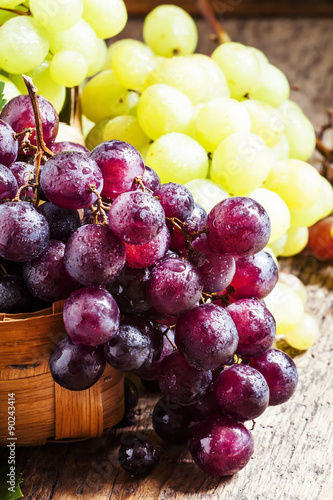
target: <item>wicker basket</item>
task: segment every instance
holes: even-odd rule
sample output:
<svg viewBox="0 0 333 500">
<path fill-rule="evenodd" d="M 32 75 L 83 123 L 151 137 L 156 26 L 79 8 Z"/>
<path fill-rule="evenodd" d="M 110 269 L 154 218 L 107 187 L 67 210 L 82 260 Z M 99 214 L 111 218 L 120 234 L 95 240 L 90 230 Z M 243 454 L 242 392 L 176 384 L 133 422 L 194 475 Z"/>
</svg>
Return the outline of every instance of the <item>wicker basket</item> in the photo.
<svg viewBox="0 0 333 500">
<path fill-rule="evenodd" d="M 76 392 L 72 392 L 62 388 L 54 382 L 49 372 L 48 359 L 56 344 L 66 335 L 62 317 L 63 300 L 53 304 L 53 307 L 34 313 L 10 315 L 0 314 L 0 446 L 7 446 L 9 437 L 8 424 L 8 395 L 15 393 L 15 434 L 17 446 L 43 445 L 48 441 L 58 441 L 84 439 L 100 436 L 105 428 L 110 428 L 122 419 L 124 408 L 123 385 L 123 375 L 108 365 L 98 383 L 88 390 Z"/>
</svg>

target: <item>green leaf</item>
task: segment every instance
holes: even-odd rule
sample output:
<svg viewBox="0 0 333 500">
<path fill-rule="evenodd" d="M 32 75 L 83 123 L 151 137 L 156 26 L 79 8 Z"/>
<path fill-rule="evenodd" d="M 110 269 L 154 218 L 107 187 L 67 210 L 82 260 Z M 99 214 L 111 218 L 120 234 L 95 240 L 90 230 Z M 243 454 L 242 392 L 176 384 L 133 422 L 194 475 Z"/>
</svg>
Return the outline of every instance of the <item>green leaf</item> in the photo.
<svg viewBox="0 0 333 500">
<path fill-rule="evenodd" d="M 4 94 L 5 82 L 1 81 L 0 82 L 0 113 L 1 111 L 5 105 L 7 101 L 4 96 Z"/>
<path fill-rule="evenodd" d="M 23 481 L 21 474 L 15 471 L 15 486 L 12 487 L 8 482 L 11 479 L 8 475 L 10 471 L 10 466 L 7 462 L 3 461 L 0 464 L 0 500 L 15 500 L 23 497 L 21 490 L 20 485 Z"/>
</svg>

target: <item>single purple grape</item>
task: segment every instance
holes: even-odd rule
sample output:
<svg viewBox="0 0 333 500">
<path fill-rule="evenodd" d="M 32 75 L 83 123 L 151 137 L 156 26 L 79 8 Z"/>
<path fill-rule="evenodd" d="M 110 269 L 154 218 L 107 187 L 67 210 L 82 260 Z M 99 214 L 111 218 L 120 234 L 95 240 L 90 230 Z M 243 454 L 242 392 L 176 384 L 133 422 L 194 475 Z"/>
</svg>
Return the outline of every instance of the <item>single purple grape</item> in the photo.
<svg viewBox="0 0 333 500">
<path fill-rule="evenodd" d="M 179 445 L 187 442 L 191 435 L 191 429 L 190 425 L 191 423 L 189 407 L 180 405 L 171 401 L 169 397 L 163 396 L 156 404 L 153 411 L 152 420 L 153 426 L 156 433 L 160 438 L 169 443 Z"/>
<path fill-rule="evenodd" d="M 6 313 L 10 314 L 23 313 L 30 311 L 33 303 L 33 298 L 21 277 L 13 275 L 0 276 L 0 313 Z"/>
<path fill-rule="evenodd" d="M 4 121 L 0 119 L 0 164 L 4 165 L 8 167 L 16 160 L 18 153 L 18 141 L 14 137 L 14 131 L 10 125 Z"/>
<path fill-rule="evenodd" d="M 277 282 L 278 278 L 278 268 L 272 256 L 265 251 L 261 251 L 256 254 L 249 257 L 245 257 L 236 259 L 236 270 L 231 285 L 235 290 L 230 294 L 232 298 L 237 300 L 243 298 L 247 298 L 254 297 L 258 299 L 262 299 L 268 295 L 273 289 Z"/>
<path fill-rule="evenodd" d="M 183 313 L 191 309 L 200 299 L 203 287 L 198 271 L 191 263 L 184 259 L 170 258 L 163 260 L 155 266 L 152 271 L 151 278 L 147 285 L 147 294 L 152 306 L 159 312 L 171 316 L 175 316 Z"/>
<path fill-rule="evenodd" d="M 207 220 L 207 214 L 205 210 L 198 204 L 194 202 L 194 207 L 193 211 L 189 217 L 185 220 L 182 226 L 183 231 L 187 234 L 195 233 L 201 231 L 205 228 Z M 170 248 L 176 251 L 181 252 L 186 249 L 186 242 L 185 237 L 181 231 L 177 227 L 170 223 L 169 228 L 171 236 Z"/>
<path fill-rule="evenodd" d="M 145 166 L 144 171 L 142 178 L 142 182 L 146 188 L 153 192 L 161 185 L 161 180 L 159 176 L 155 170 L 148 166 Z M 131 190 L 132 191 L 142 191 L 142 187 L 140 183 L 135 182 Z"/>
<path fill-rule="evenodd" d="M 192 213 L 194 209 L 194 200 L 190 191 L 184 186 L 180 184 L 170 182 L 170 183 L 163 184 L 154 191 L 154 195 L 160 202 L 164 210 L 166 216 L 170 218 L 174 217 L 184 222 Z"/>
<path fill-rule="evenodd" d="M 140 369 L 149 358 L 152 348 L 150 338 L 142 330 L 131 325 L 125 325 L 120 326 L 110 339 L 104 346 L 104 355 L 108 363 L 115 368 L 122 371 L 130 371 Z"/>
<path fill-rule="evenodd" d="M 261 205 L 252 199 L 244 197 L 232 197 L 219 202 L 210 212 L 207 219 L 207 224 L 209 229 L 208 238 L 208 242 L 214 251 L 223 254 L 227 254 L 236 257 L 244 257 L 252 255 L 258 252 L 264 248 L 268 242 L 271 230 L 271 224 L 267 213 Z"/>
<path fill-rule="evenodd" d="M 104 184 L 102 196 L 113 200 L 120 194 L 131 190 L 133 186 L 135 178 L 144 174 L 144 164 L 140 153 L 132 146 L 125 142 L 116 140 L 106 141 L 99 145 L 91 152 L 90 156 L 98 165 L 102 172 L 104 180 Z"/>
<path fill-rule="evenodd" d="M 261 355 L 251 359 L 251 366 L 260 372 L 266 380 L 270 390 L 269 406 L 273 406 L 282 404 L 289 400 L 294 393 L 295 392 L 298 380 L 298 374 L 296 366 L 293 360 L 285 353 L 277 349 L 270 349 L 270 350 Z"/>
<path fill-rule="evenodd" d="M 115 280 L 107 285 L 107 289 L 114 297 L 122 313 L 133 315 L 143 314 L 151 309 L 151 305 L 146 294 L 146 284 L 150 277 L 150 272 L 149 268 L 141 269 L 130 268 L 125 265 L 122 270 Z"/>
<path fill-rule="evenodd" d="M 150 267 L 158 263 L 165 255 L 168 249 L 170 241 L 170 235 L 167 227 L 165 224 L 161 230 L 157 235 L 157 236 L 147 243 L 140 245 L 135 245 L 125 244 L 126 248 L 126 266 L 133 268 L 143 268 Z"/>
<path fill-rule="evenodd" d="M 65 327 L 73 343 L 94 346 L 106 343 L 112 338 L 119 326 L 120 313 L 117 305 L 111 294 L 103 289 L 87 287 L 74 291 L 69 297 L 64 305 L 63 316 Z"/>
<path fill-rule="evenodd" d="M 204 285 L 204 292 L 210 293 L 217 292 L 226 288 L 231 283 L 235 273 L 236 267 L 234 258 L 228 255 L 222 255 L 213 251 L 208 243 L 206 234 L 201 236 L 201 237 L 194 240 L 192 244 L 194 251 L 189 254 L 189 260 L 198 268 L 200 276 Z"/>
<path fill-rule="evenodd" d="M 142 369 L 136 371 L 136 374 L 141 378 L 145 380 L 158 380 L 160 376 L 160 372 L 161 364 L 165 357 L 173 352 L 173 346 L 165 335 L 163 335 L 163 343 L 162 350 L 160 356 L 153 364 L 150 368 Z M 174 341 L 174 332 L 172 329 L 168 329 L 168 336 L 172 343 Z M 161 327 L 162 330 L 166 330 L 166 327 Z"/>
<path fill-rule="evenodd" d="M 264 412 L 268 405 L 270 394 L 268 385 L 262 374 L 251 366 L 240 364 L 236 364 L 223 370 L 214 383 L 214 390 L 218 402 L 224 414 L 241 422 L 254 419 L 258 417 Z"/>
<path fill-rule="evenodd" d="M 80 218 L 79 214 L 77 210 L 71 210 L 63 208 L 58 207 L 47 201 L 38 207 L 38 211 L 44 216 L 47 221 L 49 225 L 50 231 L 50 239 L 62 241 L 64 243 L 66 243 L 71 235 L 80 227 Z"/>
<path fill-rule="evenodd" d="M 89 155 L 90 151 L 84 146 L 80 144 L 69 141 L 60 141 L 62 142 L 57 142 L 52 145 L 50 149 L 54 154 L 58 154 L 59 153 L 72 151 Z"/>
<path fill-rule="evenodd" d="M 40 182 L 43 192 L 50 202 L 60 207 L 68 209 L 82 209 L 94 203 L 97 199 L 97 195 L 90 190 L 94 185 L 100 194 L 103 187 L 103 177 L 101 171 L 96 163 L 90 158 L 80 153 L 74 152 L 63 152 L 56 155 L 49 159 L 41 169 Z"/>
<path fill-rule="evenodd" d="M 27 184 L 30 178 L 35 183 L 35 177 L 31 178 L 31 172 L 34 172 L 34 166 L 28 163 L 17 161 L 10 165 L 9 169 L 13 174 L 16 179 L 18 187 L 19 188 L 22 186 Z M 34 195 L 34 190 L 30 186 L 26 189 L 21 191 L 20 199 L 24 199 L 24 197 L 28 197 L 32 199 Z"/>
<path fill-rule="evenodd" d="M 137 191 L 133 191 L 120 194 L 112 204 L 109 211 L 109 224 L 114 233 L 123 241 L 129 244 L 136 245 L 145 244 L 155 238 L 165 225 L 165 216 L 164 211 L 160 203 L 150 194 Z"/>
<path fill-rule="evenodd" d="M 254 443 L 252 435 L 243 424 L 221 416 L 211 416 L 199 423 L 193 430 L 193 436 L 190 441 L 190 452 L 195 463 L 207 474 L 214 476 L 230 476 L 240 471 L 248 462 L 254 451 Z"/>
<path fill-rule="evenodd" d="M 94 385 L 100 378 L 105 368 L 105 360 L 103 354 L 103 348 L 94 346 L 78 345 L 73 344 L 68 336 L 59 343 L 50 357 L 49 364 L 51 374 L 56 383 L 69 390 L 74 391 L 78 391 L 85 390 Z"/>
<path fill-rule="evenodd" d="M 64 257 L 65 245 L 62 241 L 51 240 L 45 250 L 39 256 L 25 264 L 23 274 L 24 280 L 28 288 L 33 295 L 43 301 L 48 302 L 54 302 L 66 298 L 81 285 L 71 277 L 66 270 L 64 263 Z"/>
<path fill-rule="evenodd" d="M 15 177 L 11 170 L 5 166 L 0 164 L 0 204 L 6 200 L 10 200 L 15 197 L 18 189 L 18 185 Z"/>
<path fill-rule="evenodd" d="M 18 262 L 26 262 L 36 257 L 42 253 L 48 244 L 49 238 L 49 227 L 46 220 L 31 203 L 23 202 L 10 202 L 0 205 L 0 255 L 6 259 Z"/>
<path fill-rule="evenodd" d="M 118 459 L 121 466 L 127 473 L 134 477 L 145 477 L 150 473 L 156 464 L 156 452 L 152 444 L 149 440 L 131 439 L 124 443 L 123 443 L 119 450 Z"/>
<path fill-rule="evenodd" d="M 160 369 L 160 387 L 164 394 L 170 397 L 170 400 L 183 405 L 190 405 L 195 403 L 201 399 L 207 391 L 212 381 L 212 372 L 209 370 L 199 370 L 189 365 L 179 352 L 175 351 L 169 355 L 162 361 Z"/>
<path fill-rule="evenodd" d="M 28 95 L 20 95 L 10 100 L 3 108 L 1 114 L 1 119 L 11 126 L 15 133 L 20 133 L 26 128 L 36 128 L 35 120 L 32 106 L 30 98 Z M 59 118 L 54 108 L 50 102 L 43 97 L 38 95 L 37 97 L 41 119 L 44 142 L 49 149 L 54 142 L 58 132 L 59 124 Z M 29 138 L 30 143 L 36 147 L 36 133 L 34 130 Z M 23 133 L 18 140 L 20 144 L 24 137 Z"/>
<path fill-rule="evenodd" d="M 276 333 L 276 323 L 274 318 L 267 308 L 260 302 L 256 299 L 250 298 L 245 298 L 237 301 L 227 307 L 228 312 L 232 318 L 236 326 L 239 337 L 238 345 L 236 353 L 242 357 L 248 358 L 260 355 L 267 351 L 272 345 L 274 341 Z"/>
<path fill-rule="evenodd" d="M 95 224 L 88 224 L 77 229 L 71 236 L 66 245 L 64 263 L 69 274 L 80 283 L 87 286 L 98 285 L 104 286 L 115 278 L 121 271 L 125 263 L 126 254 L 125 245 L 112 231 L 109 227 Z"/>
</svg>

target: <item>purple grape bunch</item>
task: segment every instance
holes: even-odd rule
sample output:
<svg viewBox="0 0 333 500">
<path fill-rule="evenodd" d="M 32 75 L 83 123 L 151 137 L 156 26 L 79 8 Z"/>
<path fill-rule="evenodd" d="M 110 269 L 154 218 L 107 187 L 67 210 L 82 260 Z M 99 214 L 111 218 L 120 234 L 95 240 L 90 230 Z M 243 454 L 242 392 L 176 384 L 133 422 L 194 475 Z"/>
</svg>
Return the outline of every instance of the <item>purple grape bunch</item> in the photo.
<svg viewBox="0 0 333 500">
<path fill-rule="evenodd" d="M 39 97 L 41 124 L 48 153 L 44 155 L 40 171 L 34 169 L 34 153 L 38 144 L 34 132 L 25 132 L 36 126 L 28 96 L 20 96 L 7 103 L 0 116 L 0 273 L 0 313 L 24 312 L 45 307 L 51 302 L 66 299 L 63 315 L 67 336 L 56 347 L 50 358 L 50 371 L 56 383 L 71 391 L 87 390 L 99 380 L 107 363 L 115 369 L 134 373 L 150 383 L 157 381 L 164 395 L 156 404 L 153 414 L 153 426 L 160 439 L 177 444 L 190 440 L 190 449 L 194 462 L 206 473 L 220 476 L 235 474 L 247 464 L 253 452 L 253 437 L 243 422 L 259 417 L 268 406 L 284 403 L 293 395 L 297 384 L 297 370 L 293 360 L 281 351 L 272 348 L 276 331 L 275 320 L 262 301 L 273 289 L 278 279 L 277 265 L 264 249 L 270 237 L 270 220 L 260 203 L 246 197 L 235 197 L 221 201 L 207 215 L 186 187 L 176 183 L 162 184 L 156 172 L 144 164 L 140 153 L 132 146 L 122 141 L 106 141 L 90 152 L 76 143 L 55 143 L 59 120 L 50 103 Z M 121 465 L 132 475 L 147 475 L 155 462 L 155 453 L 150 442 L 133 442 L 120 450 Z M 132 405 L 128 403 L 122 426 L 133 423 Z M 23 186 L 21 196 L 16 196 L 18 188 Z M 126 459 L 129 452 L 133 454 L 133 461 Z"/>
</svg>

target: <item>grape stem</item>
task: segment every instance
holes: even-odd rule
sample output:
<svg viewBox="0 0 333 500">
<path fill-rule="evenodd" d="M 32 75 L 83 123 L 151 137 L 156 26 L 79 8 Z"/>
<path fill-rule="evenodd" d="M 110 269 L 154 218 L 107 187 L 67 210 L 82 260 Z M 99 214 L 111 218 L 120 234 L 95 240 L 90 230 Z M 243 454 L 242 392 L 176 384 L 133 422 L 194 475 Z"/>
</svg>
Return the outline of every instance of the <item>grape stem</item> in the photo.
<svg viewBox="0 0 333 500">
<path fill-rule="evenodd" d="M 1 276 L 6 276 L 8 274 L 6 270 L 2 264 L 0 262 L 0 270 Z"/>
<path fill-rule="evenodd" d="M 230 37 L 223 27 L 218 19 L 214 9 L 210 0 L 197 0 L 198 7 L 201 12 L 203 16 L 208 22 L 213 30 L 214 34 L 214 39 L 220 44 L 227 43 L 231 41 Z"/>
<path fill-rule="evenodd" d="M 15 196 L 12 201 L 19 202 L 21 193 L 24 189 L 28 189 L 30 187 L 34 189 L 38 188 L 38 185 L 34 183 L 32 183 L 33 178 L 35 174 L 34 171 L 30 171 L 27 183 L 21 186 L 18 190 Z"/>
<path fill-rule="evenodd" d="M 168 333 L 170 331 L 171 327 L 168 327 L 163 333 L 171 345 L 173 349 L 173 351 L 177 351 L 178 350 L 177 346 L 173 343 L 171 339 L 169 338 Z"/>
<path fill-rule="evenodd" d="M 146 191 L 146 187 L 144 185 L 142 180 L 142 176 L 137 176 L 136 178 L 135 176 L 134 182 L 138 184 L 142 187 L 142 191 L 144 192 Z M 151 189 L 150 191 L 152 192 Z"/>
<path fill-rule="evenodd" d="M 0 7 L 0 11 L 1 10 L 7 11 L 18 15 L 29 16 L 31 16 L 31 13 L 29 9 L 26 11 L 25 12 L 23 11 L 18 10 L 9 8 Z"/>
<path fill-rule="evenodd" d="M 97 209 L 95 209 L 94 205 L 90 205 L 90 209 L 91 209 L 94 221 L 94 225 L 98 223 L 98 216 L 99 212 L 102 215 L 103 219 L 103 224 L 106 225 L 108 224 L 108 219 L 105 211 L 103 207 L 103 202 L 99 192 L 98 191 L 96 185 L 90 185 L 90 191 L 96 195 L 97 197 Z"/>
<path fill-rule="evenodd" d="M 229 285 L 226 290 L 225 294 L 221 295 L 214 293 L 210 294 L 205 292 L 202 294 L 204 298 L 211 299 L 212 301 L 216 300 L 220 300 L 223 304 L 226 307 L 231 304 L 230 295 L 231 293 L 235 291 L 234 287 L 230 285 Z"/>
</svg>

